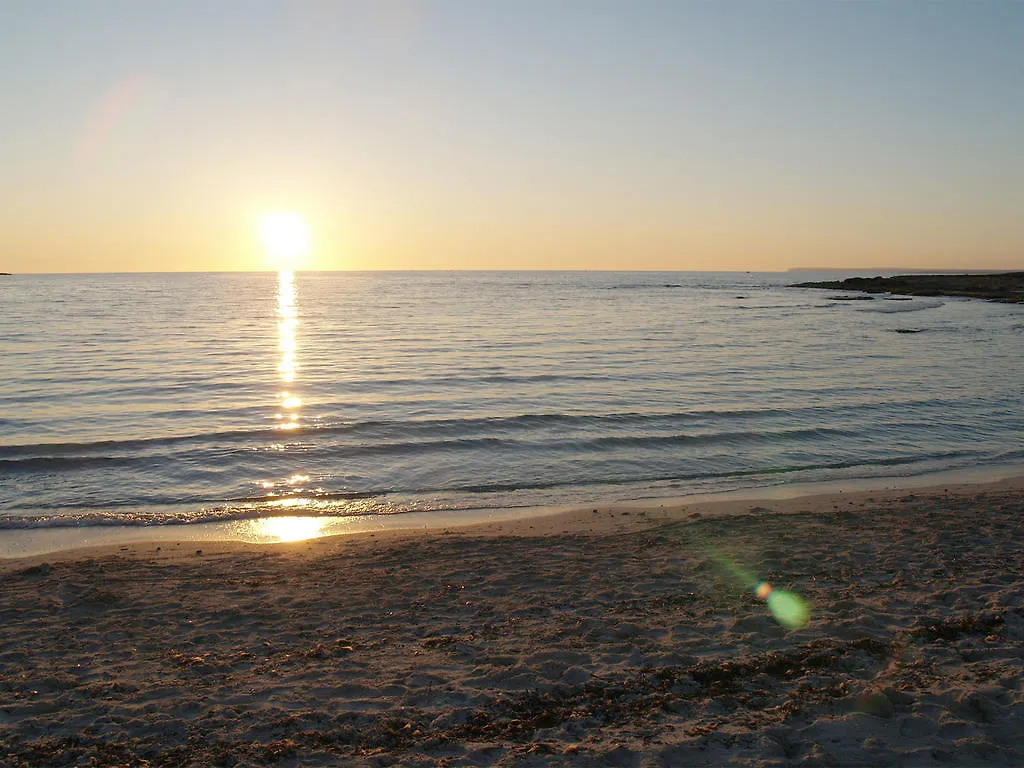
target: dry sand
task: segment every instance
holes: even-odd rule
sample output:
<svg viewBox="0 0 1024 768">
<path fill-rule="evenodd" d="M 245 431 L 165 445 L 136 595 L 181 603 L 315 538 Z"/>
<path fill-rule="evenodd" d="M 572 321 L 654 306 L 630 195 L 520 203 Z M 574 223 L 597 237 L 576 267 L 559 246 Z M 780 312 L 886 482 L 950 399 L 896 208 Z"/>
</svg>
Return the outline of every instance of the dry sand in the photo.
<svg viewBox="0 0 1024 768">
<path fill-rule="evenodd" d="M 411 766 L 1024 765 L 1024 495 L 1019 481 L 981 486 L 661 508 L 602 509 L 442 533 L 386 533 L 274 546 L 147 544 L 8 562 L 0 566 L 0 752 L 4 766 Z M 814 613 L 806 627 L 786 631 L 722 562 L 732 563 L 808 600 Z"/>
</svg>

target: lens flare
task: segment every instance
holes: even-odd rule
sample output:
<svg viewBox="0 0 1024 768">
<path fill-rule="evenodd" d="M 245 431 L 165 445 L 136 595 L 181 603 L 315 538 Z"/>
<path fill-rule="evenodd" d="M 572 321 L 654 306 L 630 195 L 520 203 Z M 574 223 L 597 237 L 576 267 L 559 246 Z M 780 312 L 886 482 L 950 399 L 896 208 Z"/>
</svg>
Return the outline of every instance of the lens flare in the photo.
<svg viewBox="0 0 1024 768">
<path fill-rule="evenodd" d="M 757 578 L 730 558 L 711 547 L 707 547 L 713 562 L 736 580 L 750 588 L 757 598 L 765 602 L 770 613 L 777 622 L 788 629 L 798 629 L 806 625 L 810 618 L 811 610 L 809 604 L 796 593 L 774 589 L 770 583 Z"/>
<path fill-rule="evenodd" d="M 798 595 L 789 591 L 774 590 L 769 587 L 768 593 L 764 599 L 770 612 L 777 622 L 788 629 L 799 629 L 808 623 L 810 616 L 810 606 Z"/>
</svg>

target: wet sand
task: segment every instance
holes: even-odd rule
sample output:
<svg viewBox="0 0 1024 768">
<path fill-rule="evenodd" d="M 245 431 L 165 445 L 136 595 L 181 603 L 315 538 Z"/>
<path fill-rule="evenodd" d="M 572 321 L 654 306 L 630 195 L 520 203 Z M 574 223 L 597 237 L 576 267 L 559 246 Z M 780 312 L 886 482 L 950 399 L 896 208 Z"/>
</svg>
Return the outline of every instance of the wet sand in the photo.
<svg viewBox="0 0 1024 768">
<path fill-rule="evenodd" d="M 0 750 L 9 766 L 345 766 L 1018 765 L 1024 764 L 1024 488 L 1019 479 L 996 484 L 818 496 L 795 499 L 587 509 L 555 516 L 437 532 L 386 532 L 279 545 L 150 542 L 0 563 Z M 813 610 L 807 625 L 791 630 L 779 625 L 742 573 L 803 596 Z"/>
</svg>

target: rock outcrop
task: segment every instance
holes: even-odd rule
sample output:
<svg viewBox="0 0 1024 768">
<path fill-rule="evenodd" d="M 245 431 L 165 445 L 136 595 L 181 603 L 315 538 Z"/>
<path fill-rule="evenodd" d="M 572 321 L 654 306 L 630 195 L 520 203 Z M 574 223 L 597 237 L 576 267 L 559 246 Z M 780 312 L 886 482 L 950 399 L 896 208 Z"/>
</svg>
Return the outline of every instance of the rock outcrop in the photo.
<svg viewBox="0 0 1024 768">
<path fill-rule="evenodd" d="M 889 277 L 856 277 L 843 280 L 799 283 L 791 287 L 823 288 L 872 293 L 888 293 L 900 295 L 927 296 L 957 296 L 977 298 L 1008 303 L 1024 303 L 1024 271 L 994 274 L 938 274 L 904 275 Z"/>
</svg>

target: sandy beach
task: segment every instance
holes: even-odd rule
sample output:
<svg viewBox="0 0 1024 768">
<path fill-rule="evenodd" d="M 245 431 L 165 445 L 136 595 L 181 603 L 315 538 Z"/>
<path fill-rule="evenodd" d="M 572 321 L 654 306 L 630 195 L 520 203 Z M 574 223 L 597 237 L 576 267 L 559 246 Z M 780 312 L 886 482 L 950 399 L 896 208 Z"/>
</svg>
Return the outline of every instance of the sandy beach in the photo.
<svg viewBox="0 0 1024 768">
<path fill-rule="evenodd" d="M 63 553 L 0 563 L 0 750 L 7 766 L 598 766 L 900 766 L 1024 764 L 1024 484 L 1018 479 L 986 485 L 824 495 L 794 499 L 587 509 L 548 517 L 436 532 L 388 532 L 275 545 L 151 543 Z M 751 578 L 799 595 L 812 611 L 805 625 L 788 630 L 752 590 Z"/>
</svg>

